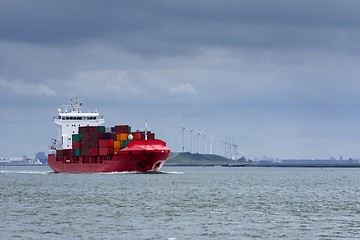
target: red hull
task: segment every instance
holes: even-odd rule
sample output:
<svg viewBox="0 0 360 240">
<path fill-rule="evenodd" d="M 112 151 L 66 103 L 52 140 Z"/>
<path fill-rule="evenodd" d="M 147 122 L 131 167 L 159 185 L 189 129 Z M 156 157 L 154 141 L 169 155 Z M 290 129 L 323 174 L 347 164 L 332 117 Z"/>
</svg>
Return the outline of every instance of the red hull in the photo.
<svg viewBox="0 0 360 240">
<path fill-rule="evenodd" d="M 157 140 L 134 140 L 129 142 L 128 146 L 121 150 L 116 155 L 100 156 L 80 156 L 58 157 L 54 154 L 49 154 L 48 159 L 48 164 L 55 172 L 60 173 L 64 172 L 67 173 L 85 173 L 108 172 L 140 172 L 159 171 L 166 161 L 170 153 L 170 149 L 166 147 L 165 141 Z"/>
</svg>

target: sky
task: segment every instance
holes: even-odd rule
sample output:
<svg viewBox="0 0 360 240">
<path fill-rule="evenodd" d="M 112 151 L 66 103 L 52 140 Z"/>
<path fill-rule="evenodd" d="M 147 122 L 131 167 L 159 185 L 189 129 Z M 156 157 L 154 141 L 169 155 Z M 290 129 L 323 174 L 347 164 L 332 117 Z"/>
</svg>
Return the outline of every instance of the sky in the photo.
<svg viewBox="0 0 360 240">
<path fill-rule="evenodd" d="M 213 152 L 221 155 L 224 151 L 222 142 L 226 141 L 238 146 L 238 154 L 249 159 L 271 158 L 276 159 L 301 158 L 322 159 L 330 157 L 357 158 L 360 154 L 360 13 L 360 2 L 356 0 L 316 0 L 312 1 L 296 0 L 199 0 L 195 1 L 185 0 L 94 1 L 90 0 L 0 0 L 0 157 L 32 156 L 41 151 L 47 152 L 51 139 L 57 136 L 58 129 L 53 120 L 58 108 L 76 97 L 82 100 L 86 110 L 98 110 L 105 118 L 105 125 L 130 124 L 133 129 L 143 129 L 145 120 L 158 138 L 165 140 L 172 151 L 182 151 L 182 125 L 194 130 L 192 148 L 190 131 L 184 133 L 184 150 L 198 152 L 200 142 L 200 152 L 209 151 L 211 135 Z M 197 138 L 196 132 L 206 133 L 206 137 Z"/>
</svg>

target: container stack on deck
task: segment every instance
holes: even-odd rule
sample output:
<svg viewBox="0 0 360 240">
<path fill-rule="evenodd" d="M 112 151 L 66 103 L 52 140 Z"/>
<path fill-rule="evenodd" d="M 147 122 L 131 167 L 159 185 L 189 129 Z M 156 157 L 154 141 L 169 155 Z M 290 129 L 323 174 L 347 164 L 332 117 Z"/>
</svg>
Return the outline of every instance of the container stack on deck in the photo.
<svg viewBox="0 0 360 240">
<path fill-rule="evenodd" d="M 73 134 L 72 137 L 72 156 L 81 156 L 82 154 L 82 135 L 80 134 Z"/>
<path fill-rule="evenodd" d="M 72 149 L 57 150 L 56 155 L 59 158 L 75 156 L 77 157 L 82 156 L 109 156 L 116 155 L 119 151 L 127 146 L 130 141 L 135 140 L 145 140 L 145 132 L 138 131 L 134 132 L 131 132 L 131 127 L 128 125 L 119 125 L 108 128 L 104 126 L 87 126 L 79 127 L 78 132 L 80 133 L 72 135 Z M 148 131 L 147 135 L 147 139 L 151 140 L 155 139 L 155 134 L 149 131 Z"/>
</svg>

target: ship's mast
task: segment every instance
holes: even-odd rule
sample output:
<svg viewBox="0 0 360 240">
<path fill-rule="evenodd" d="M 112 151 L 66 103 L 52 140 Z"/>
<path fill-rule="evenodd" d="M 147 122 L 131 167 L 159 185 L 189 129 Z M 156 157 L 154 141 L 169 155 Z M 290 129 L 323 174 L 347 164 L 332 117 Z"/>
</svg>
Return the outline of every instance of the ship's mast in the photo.
<svg viewBox="0 0 360 240">
<path fill-rule="evenodd" d="M 149 128 L 148 127 L 147 120 L 145 120 L 145 124 L 144 128 L 145 134 L 145 140 L 147 140 L 148 136 L 148 132 Z"/>
</svg>

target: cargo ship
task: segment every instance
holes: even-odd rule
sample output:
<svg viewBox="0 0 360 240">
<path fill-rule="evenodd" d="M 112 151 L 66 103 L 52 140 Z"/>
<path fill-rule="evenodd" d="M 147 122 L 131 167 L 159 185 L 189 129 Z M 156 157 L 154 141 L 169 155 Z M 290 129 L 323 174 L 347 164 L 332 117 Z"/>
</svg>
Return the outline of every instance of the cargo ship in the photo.
<svg viewBox="0 0 360 240">
<path fill-rule="evenodd" d="M 52 168 L 55 173 L 86 173 L 109 172 L 154 172 L 160 170 L 169 157 L 170 151 L 165 142 L 155 138 L 155 133 L 149 131 L 146 121 L 143 131 L 138 130 L 132 131 L 130 125 L 117 125 L 110 127 L 103 126 L 105 120 L 97 111 L 93 112 L 82 112 L 83 103 L 76 99 L 75 101 L 71 101 L 71 105 L 64 105 L 58 109 L 58 114 L 54 118 L 54 123 L 60 127 L 61 136 L 53 140 L 48 157 L 48 165 Z"/>
</svg>

